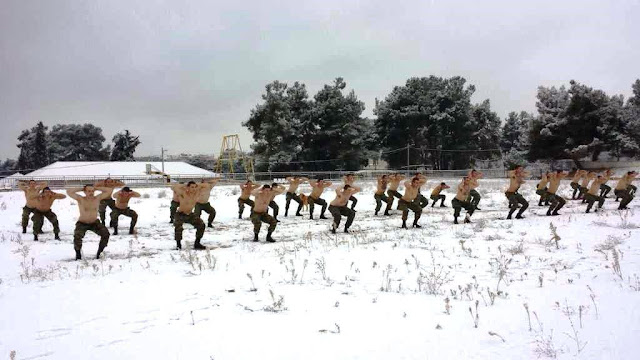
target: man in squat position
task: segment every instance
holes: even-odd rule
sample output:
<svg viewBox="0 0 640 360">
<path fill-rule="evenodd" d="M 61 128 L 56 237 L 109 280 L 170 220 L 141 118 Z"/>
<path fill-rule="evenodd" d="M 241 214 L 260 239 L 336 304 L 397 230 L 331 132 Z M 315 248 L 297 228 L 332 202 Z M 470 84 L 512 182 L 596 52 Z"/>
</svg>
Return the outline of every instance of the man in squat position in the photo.
<svg viewBox="0 0 640 360">
<path fill-rule="evenodd" d="M 309 182 L 312 187 L 312 191 L 308 199 L 309 205 L 310 219 L 314 219 L 313 218 L 314 205 L 317 204 L 322 206 L 321 210 L 320 219 L 328 219 L 324 216 L 327 206 L 326 201 L 320 198 L 325 188 L 327 188 L 333 184 L 320 178 Z"/>
<path fill-rule="evenodd" d="M 38 241 L 38 235 L 42 233 L 42 228 L 45 217 L 53 226 L 55 239 L 60 241 L 59 232 L 60 232 L 59 225 L 56 214 L 51 209 L 52 205 L 55 200 L 66 198 L 66 195 L 53 192 L 49 187 L 45 187 L 42 191 L 36 198 L 35 209 L 33 217 L 32 216 L 34 231 L 34 241 Z"/>
<path fill-rule="evenodd" d="M 134 229 L 137 222 L 138 216 L 136 212 L 129 207 L 128 203 L 131 198 L 138 198 L 142 195 L 134 191 L 132 191 L 129 187 L 125 187 L 120 191 L 116 192 L 113 196 L 115 199 L 115 205 L 110 214 L 111 219 L 110 224 L 114 230 L 113 235 L 118 235 L 118 219 L 120 215 L 126 216 L 131 218 L 129 230 L 129 234 L 134 234 Z"/>
<path fill-rule="evenodd" d="M 266 242 L 276 242 L 272 237 L 272 234 L 276 228 L 277 222 L 273 217 L 268 214 L 268 205 L 275 196 L 284 193 L 285 189 L 284 187 L 279 187 L 276 189 L 272 189 L 269 185 L 265 185 L 262 187 L 254 190 L 252 193 L 255 199 L 255 204 L 253 207 L 251 215 L 251 220 L 254 226 L 254 242 L 259 241 L 258 237 L 262 222 L 268 223 L 269 227 L 267 233 Z"/>
<path fill-rule="evenodd" d="M 173 191 L 178 194 L 179 202 L 180 204 L 175 215 L 174 222 L 175 234 L 175 238 L 177 249 L 182 249 L 182 245 L 181 243 L 183 231 L 183 224 L 186 223 L 190 224 L 196 228 L 196 235 L 194 245 L 194 249 L 199 250 L 207 248 L 201 244 L 201 240 L 204 234 L 205 229 L 205 225 L 201 218 L 194 213 L 193 210 L 198 200 L 202 196 L 203 187 L 198 186 L 195 182 L 191 181 L 186 184 L 177 184 L 172 186 Z"/>
<path fill-rule="evenodd" d="M 470 218 L 474 211 L 475 211 L 475 207 L 471 201 L 470 192 L 472 188 L 473 179 L 468 176 L 463 178 L 457 189 L 456 195 L 452 201 L 452 206 L 454 209 L 454 224 L 458 224 L 458 218 L 460 214 L 462 207 L 467 211 L 466 217 L 465 215 L 464 223 L 471 223 Z"/>
<path fill-rule="evenodd" d="M 442 200 L 441 201 L 440 207 L 447 207 L 444 204 L 446 197 L 444 194 L 441 194 L 441 191 L 450 188 L 450 186 L 446 185 L 445 182 L 442 182 L 433 189 L 430 197 L 433 201 L 431 207 L 435 207 L 434 206 L 438 200 Z"/>
<path fill-rule="evenodd" d="M 346 216 L 347 220 L 345 224 L 344 231 L 346 233 L 353 222 L 355 215 L 355 210 L 346 207 L 350 197 L 361 190 L 360 188 L 346 184 L 342 188 L 336 188 L 336 198 L 330 203 L 329 210 L 334 219 L 332 226 L 331 232 L 335 234 L 340 224 L 342 216 Z"/>
<path fill-rule="evenodd" d="M 90 185 L 86 185 L 82 188 L 67 189 L 67 194 L 73 199 L 77 201 L 80 214 L 74 232 L 74 248 L 76 255 L 76 260 L 80 260 L 82 257 L 81 251 L 82 247 L 82 241 L 87 231 L 92 231 L 101 237 L 98 248 L 96 259 L 98 259 L 106 246 L 107 246 L 110 235 L 109 231 L 105 225 L 98 219 L 98 209 L 100 201 L 111 197 L 112 188 Z M 77 193 L 83 191 L 86 196 L 82 196 Z M 95 190 L 101 191 L 96 196 Z"/>
<path fill-rule="evenodd" d="M 525 182 L 524 178 L 529 174 L 524 171 L 522 166 L 517 166 L 514 170 L 507 172 L 510 179 L 510 183 L 505 195 L 509 201 L 509 206 L 510 210 L 508 214 L 507 219 L 511 219 L 513 214 L 518 208 L 520 203 L 522 205 L 517 215 L 516 214 L 516 219 L 521 219 L 525 218 L 522 215 L 529 205 L 522 195 L 518 193 L 520 186 Z"/>
<path fill-rule="evenodd" d="M 37 182 L 33 180 L 29 180 L 28 183 L 22 182 L 22 181 L 18 183 L 18 188 L 23 191 L 26 199 L 26 203 L 23 208 L 22 217 L 22 231 L 24 235 L 26 233 L 30 215 L 35 212 L 37 201 L 36 199 L 40 192 L 47 186 L 46 182 Z"/>
<path fill-rule="evenodd" d="M 219 179 L 216 178 L 205 181 L 204 178 L 199 185 L 200 191 L 200 195 L 196 204 L 194 212 L 195 212 L 196 216 L 200 217 L 203 211 L 209 214 L 207 224 L 208 227 L 212 227 L 212 223 L 214 220 L 216 215 L 216 211 L 211 205 L 209 201 L 211 190 L 215 186 Z"/>
<path fill-rule="evenodd" d="M 391 199 L 384 194 L 386 190 L 388 185 L 388 180 L 387 175 L 383 175 L 378 177 L 377 182 L 377 186 L 376 190 L 374 194 L 374 198 L 376 202 L 375 215 L 377 216 L 382 206 L 382 202 L 386 202 L 387 206 L 392 199 Z M 384 213 L 384 215 L 390 215 L 387 208 Z"/>
<path fill-rule="evenodd" d="M 261 185 L 255 184 L 250 180 L 247 180 L 245 183 L 240 185 L 241 193 L 238 199 L 239 214 L 238 218 L 242 220 L 242 216 L 244 209 L 245 205 L 249 205 L 252 209 L 254 205 L 254 201 L 250 199 L 251 193 Z"/>
<path fill-rule="evenodd" d="M 402 224 L 401 228 L 407 229 L 406 222 L 408 218 L 408 214 L 409 210 L 413 210 L 414 214 L 413 228 L 422 228 L 417 224 L 422 212 L 422 209 L 417 202 L 414 201 L 417 196 L 419 188 L 426 182 L 426 178 L 414 177 L 411 180 L 404 183 L 405 187 L 405 192 L 399 201 L 398 208 L 403 211 L 402 214 Z"/>
<path fill-rule="evenodd" d="M 290 204 L 291 200 L 298 202 L 298 207 L 296 211 L 296 216 L 302 216 L 301 212 L 303 205 L 303 203 L 299 195 L 297 195 L 297 190 L 300 184 L 301 184 L 310 180 L 305 177 L 287 177 L 286 179 L 289 184 L 289 188 L 287 189 L 286 196 L 285 212 L 284 216 L 287 217 Z"/>
<path fill-rule="evenodd" d="M 557 195 L 557 191 L 559 187 L 561 180 L 567 177 L 570 173 L 565 173 L 560 170 L 555 171 L 557 172 L 549 174 L 549 186 L 547 192 L 547 199 L 550 203 L 549 207 L 546 214 L 548 216 L 555 216 L 559 215 L 558 211 L 566 204 L 566 200 L 562 196 Z"/>
</svg>

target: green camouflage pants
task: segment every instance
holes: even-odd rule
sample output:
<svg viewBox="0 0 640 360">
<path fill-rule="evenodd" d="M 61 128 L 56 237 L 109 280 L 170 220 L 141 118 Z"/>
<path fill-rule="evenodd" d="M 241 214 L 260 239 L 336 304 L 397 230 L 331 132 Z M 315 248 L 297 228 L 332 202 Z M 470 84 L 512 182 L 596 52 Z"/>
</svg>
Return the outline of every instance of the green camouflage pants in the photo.
<svg viewBox="0 0 640 360">
<path fill-rule="evenodd" d="M 547 210 L 547 215 L 551 215 L 553 213 L 557 214 L 558 211 L 566 204 L 566 200 L 560 196 L 556 194 L 547 193 L 547 198 L 550 202 L 550 205 L 548 211 Z"/>
<path fill-rule="evenodd" d="M 273 216 L 276 220 L 279 212 L 279 207 L 276 202 L 272 200 L 269 204 L 269 207 L 273 209 Z"/>
<path fill-rule="evenodd" d="M 376 202 L 376 206 L 375 211 L 376 215 L 378 213 L 382 206 L 382 202 L 384 201 L 388 206 L 389 201 L 392 201 L 392 197 L 391 199 L 383 193 L 381 194 L 374 194 L 374 198 Z M 330 209 L 329 209 L 330 211 L 332 210 Z"/>
<path fill-rule="evenodd" d="M 413 202 L 417 204 L 422 208 L 426 207 L 428 205 L 428 201 L 426 197 L 419 192 L 418 193 L 416 197 Z"/>
<path fill-rule="evenodd" d="M 389 189 L 390 190 L 387 190 L 388 201 L 387 202 L 387 206 L 385 209 L 385 213 L 388 213 L 389 210 L 391 210 L 394 200 L 394 197 L 397 197 L 399 200 L 402 196 L 397 190 L 393 190 Z"/>
<path fill-rule="evenodd" d="M 276 229 L 277 223 L 275 219 L 266 212 L 261 213 L 257 213 L 252 211 L 250 218 L 254 226 L 254 234 L 258 234 L 261 228 L 263 222 L 269 224 L 268 231 L 269 236 Z"/>
<path fill-rule="evenodd" d="M 104 199 L 100 201 L 98 211 L 100 216 L 100 220 L 103 224 L 107 224 L 105 223 L 106 213 L 106 208 L 108 207 L 112 210 L 112 212 L 115 207 L 115 200 L 112 198 L 107 198 L 109 199 Z"/>
<path fill-rule="evenodd" d="M 175 215 L 180 204 L 179 202 L 172 200 L 170 206 L 170 221 L 173 222 L 175 217 Z"/>
<path fill-rule="evenodd" d="M 407 220 L 408 216 L 409 210 L 413 211 L 415 213 L 414 218 L 414 224 L 417 223 L 418 219 L 421 217 L 422 209 L 417 202 L 413 201 L 412 202 L 408 202 L 400 198 L 399 202 L 398 209 L 403 211 L 402 212 L 402 218 L 403 222 Z"/>
<path fill-rule="evenodd" d="M 462 201 L 456 198 L 454 198 L 451 202 L 452 206 L 454 210 L 454 218 L 457 219 L 460 215 L 462 207 L 466 210 L 468 215 L 471 216 L 475 210 L 475 207 L 471 201 Z"/>
<path fill-rule="evenodd" d="M 34 214 L 32 218 L 33 222 L 33 228 L 34 234 L 38 234 L 42 231 L 42 227 L 44 223 L 44 217 L 53 225 L 54 230 L 54 234 L 57 236 L 60 232 L 59 225 L 56 214 L 49 210 L 44 212 L 39 210 L 35 209 Z"/>
<path fill-rule="evenodd" d="M 246 199 L 238 198 L 239 213 L 239 217 L 241 217 L 243 213 L 245 205 L 248 205 L 252 209 L 254 205 L 254 201 L 248 198 Z"/>
<path fill-rule="evenodd" d="M 520 203 L 522 206 L 518 212 L 517 217 L 522 215 L 527 208 L 528 208 L 529 204 L 523 196 L 517 192 L 505 192 L 505 195 L 509 201 L 509 206 L 510 210 L 508 216 L 509 219 L 518 207 Z"/>
<path fill-rule="evenodd" d="M 630 189 L 628 188 L 625 190 L 614 190 L 614 194 L 615 194 L 617 198 L 622 198 L 622 199 L 618 208 L 620 210 L 626 208 L 629 203 L 633 200 L 634 196 L 630 194 Z"/>
<path fill-rule="evenodd" d="M 118 220 L 120 215 L 126 216 L 131 218 L 130 229 L 130 233 L 132 233 L 137 222 L 138 216 L 136 212 L 132 210 L 128 207 L 126 209 L 122 209 L 114 207 L 110 214 L 111 220 L 110 224 L 117 232 L 118 226 Z"/>
<path fill-rule="evenodd" d="M 35 213 L 36 209 L 25 206 L 23 207 L 22 218 L 22 225 L 23 231 L 26 231 L 27 225 L 28 227 L 29 218 L 30 214 Z"/>
<path fill-rule="evenodd" d="M 98 251 L 100 252 L 107 246 L 110 235 L 109 231 L 100 221 L 96 220 L 95 222 L 88 224 L 80 222 L 77 222 L 74 232 L 74 248 L 76 252 L 80 252 L 82 245 L 82 240 L 84 237 L 86 232 L 89 231 L 93 232 L 101 237 L 99 244 Z"/>
<path fill-rule="evenodd" d="M 602 197 L 598 196 L 587 193 L 586 195 L 585 193 L 585 198 L 588 204 L 586 211 L 587 212 L 589 212 L 595 203 L 596 202 L 598 202 L 598 206 L 596 209 L 596 211 L 602 207 L 605 201 L 606 200 Z"/>
<path fill-rule="evenodd" d="M 200 217 L 203 211 L 209 214 L 207 224 L 210 228 L 211 227 L 216 215 L 216 210 L 211 206 L 209 202 L 205 203 L 197 203 L 195 207 L 194 213 L 199 217 Z"/>
<path fill-rule="evenodd" d="M 440 195 L 431 195 L 430 197 L 433 202 L 431 207 L 433 207 L 439 199 L 440 201 L 441 199 L 441 206 L 444 206 L 444 202 L 446 198 L 447 197 L 443 194 L 438 194 Z"/>
<path fill-rule="evenodd" d="M 310 216 L 311 220 L 313 217 L 314 205 L 317 204 L 322 206 L 321 213 L 320 217 L 324 217 L 325 212 L 327 208 L 327 204 L 325 200 L 318 198 L 316 199 L 310 196 L 309 196 L 308 200 Z"/>
<path fill-rule="evenodd" d="M 296 212 L 296 214 L 300 214 L 300 212 L 302 209 L 303 205 L 300 196 L 295 193 L 289 192 L 286 193 L 285 215 L 286 217 L 288 214 L 288 212 L 291 200 L 295 200 L 298 204 L 298 208 Z"/>
<path fill-rule="evenodd" d="M 341 207 L 330 205 L 328 209 L 332 215 L 334 219 L 334 228 L 338 228 L 340 224 L 342 216 L 346 216 L 347 220 L 345 224 L 345 230 L 349 229 L 355 217 L 355 210 L 351 209 L 346 206 L 339 206 Z"/>
<path fill-rule="evenodd" d="M 469 193 L 470 201 L 470 203 L 474 206 L 474 210 L 480 202 L 481 196 L 477 190 L 473 189 L 471 189 Z"/>
<path fill-rule="evenodd" d="M 175 239 L 178 243 L 182 240 L 183 226 L 184 223 L 190 224 L 196 228 L 196 244 L 200 243 L 200 241 L 203 236 L 205 229 L 205 225 L 201 218 L 194 213 L 187 214 L 177 211 L 174 220 L 175 235 Z"/>
</svg>

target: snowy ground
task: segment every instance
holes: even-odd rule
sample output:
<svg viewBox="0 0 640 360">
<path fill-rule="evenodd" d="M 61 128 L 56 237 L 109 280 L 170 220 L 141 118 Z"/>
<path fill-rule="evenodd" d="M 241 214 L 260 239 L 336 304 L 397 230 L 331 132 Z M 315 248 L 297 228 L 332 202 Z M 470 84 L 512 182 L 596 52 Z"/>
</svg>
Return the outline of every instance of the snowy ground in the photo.
<svg viewBox="0 0 640 360">
<path fill-rule="evenodd" d="M 16 359 L 495 359 L 528 359 L 555 355 L 562 359 L 635 359 L 640 348 L 640 211 L 635 200 L 630 211 L 619 212 L 611 198 L 600 214 L 584 214 L 585 206 L 573 200 L 557 218 L 541 216 L 546 209 L 538 208 L 532 180 L 523 192 L 532 205 L 525 220 L 498 220 L 506 216 L 505 181 L 485 180 L 481 182 L 482 202 L 470 225 L 452 225 L 452 208 L 426 208 L 420 221 L 424 228 L 403 231 L 398 211 L 391 217 L 374 217 L 373 183 L 367 185 L 359 200 L 352 234 L 329 234 L 329 221 L 284 216 L 274 235 L 276 244 L 252 243 L 252 225 L 247 219 L 237 220 L 236 186 L 215 187 L 211 200 L 218 212 L 214 228 L 206 230 L 203 243 L 212 249 L 204 252 L 176 251 L 172 227 L 168 222 L 170 190 L 141 189 L 150 197 L 132 201 L 131 207 L 140 213 L 137 236 L 126 235 L 127 219 L 119 221 L 124 235 L 112 236 L 104 260 L 73 261 L 72 233 L 78 210 L 69 198 L 53 204 L 60 221 L 63 241 L 55 241 L 48 221 L 40 242 L 32 242 L 32 234 L 21 234 L 19 222 L 24 202 L 22 192 L 0 193 L 0 359 L 7 359 L 14 350 Z M 89 258 L 97 249 L 97 236 L 87 232 L 83 252 Z M 185 240 L 193 242 L 194 230 L 186 224 Z M 549 224 L 557 227 L 557 248 Z M 284 213 L 284 195 L 276 199 Z M 569 196 L 568 184 L 563 184 L 564 196 Z M 333 200 L 332 191 L 323 196 Z"/>
</svg>

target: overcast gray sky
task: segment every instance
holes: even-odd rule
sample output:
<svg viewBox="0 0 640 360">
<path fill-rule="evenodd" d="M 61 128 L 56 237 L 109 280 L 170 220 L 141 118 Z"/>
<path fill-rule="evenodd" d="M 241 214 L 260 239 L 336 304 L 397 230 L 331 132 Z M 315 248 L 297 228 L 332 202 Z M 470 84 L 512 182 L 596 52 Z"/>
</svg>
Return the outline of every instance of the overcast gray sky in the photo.
<svg viewBox="0 0 640 360">
<path fill-rule="evenodd" d="M 219 153 L 221 135 L 239 133 L 246 149 L 252 137 L 240 124 L 259 101 L 265 85 L 272 80 L 305 82 L 311 95 L 340 75 L 366 104 L 365 116 L 371 116 L 375 98 L 384 98 L 395 85 L 401 85 L 411 76 L 463 76 L 477 87 L 475 102 L 488 98 L 502 119 L 510 111 L 535 111 L 536 86 L 560 85 L 574 79 L 607 92 L 629 95 L 632 82 L 640 76 L 640 1 L 488 1 L 453 1 L 449 0 L 379 1 L 332 0 L 312 1 L 215 1 L 211 0 L 161 1 L 0 0 L 0 157 L 17 157 L 16 139 L 20 132 L 41 120 L 47 125 L 90 122 L 102 127 L 108 140 L 117 132 L 128 128 L 143 140 L 135 155 L 159 154 L 162 145 L 172 153 Z"/>
</svg>

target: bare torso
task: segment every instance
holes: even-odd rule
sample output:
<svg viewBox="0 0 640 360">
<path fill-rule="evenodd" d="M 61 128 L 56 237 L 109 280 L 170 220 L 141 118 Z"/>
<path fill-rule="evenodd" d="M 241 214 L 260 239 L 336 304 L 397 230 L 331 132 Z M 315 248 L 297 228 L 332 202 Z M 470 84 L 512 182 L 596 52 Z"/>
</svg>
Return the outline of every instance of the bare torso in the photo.
<svg viewBox="0 0 640 360">
<path fill-rule="evenodd" d="M 250 196 L 252 191 L 256 188 L 253 183 L 252 185 L 251 183 L 249 184 L 244 184 L 240 185 L 241 191 L 240 199 L 246 200 L 249 199 Z"/>
<path fill-rule="evenodd" d="M 469 195 L 471 189 L 468 183 L 466 184 L 465 185 L 464 180 L 458 187 L 457 189 L 455 198 L 460 201 L 465 202 L 466 202 Z"/>
<path fill-rule="evenodd" d="M 405 187 L 405 192 L 403 196 L 402 195 L 402 200 L 409 202 L 413 201 L 416 197 L 420 188 L 418 184 L 417 186 L 412 185 L 411 181 L 407 181 L 404 183 Z"/>
<path fill-rule="evenodd" d="M 393 177 L 390 177 L 389 185 L 388 183 L 389 190 L 396 191 L 397 191 L 398 188 L 400 183 L 403 179 L 403 177 L 396 176 L 392 176 Z"/>
<path fill-rule="evenodd" d="M 197 202 L 203 204 L 205 204 L 209 202 L 210 195 L 211 191 L 214 186 L 214 184 L 206 183 L 200 183 L 202 184 L 198 184 L 199 190 L 200 188 L 200 193 Z"/>
<path fill-rule="evenodd" d="M 25 194 L 26 202 L 26 206 L 31 208 L 35 208 L 38 202 L 37 198 L 38 198 L 40 190 L 39 188 L 35 187 L 27 187 L 22 189 Z"/>
<path fill-rule="evenodd" d="M 377 188 L 375 193 L 376 195 L 380 195 L 384 194 L 387 188 L 388 184 L 388 180 L 384 179 L 378 179 L 377 184 Z"/>
<path fill-rule="evenodd" d="M 549 176 L 548 178 L 547 174 L 543 174 L 537 186 L 537 190 L 541 190 L 544 189 L 549 181 Z"/>
<path fill-rule="evenodd" d="M 434 196 L 438 196 L 442 190 L 442 186 L 441 185 L 437 185 L 432 191 L 431 195 Z"/>
<path fill-rule="evenodd" d="M 287 192 L 296 193 L 297 190 L 299 186 L 304 180 L 295 178 L 289 181 L 289 186 L 287 190 Z"/>
<path fill-rule="evenodd" d="M 310 197 L 317 199 L 321 196 L 323 192 L 326 187 L 330 186 L 331 183 L 315 183 L 313 184 L 312 185 L 312 193 L 311 191 Z"/>
<path fill-rule="evenodd" d="M 35 207 L 38 210 L 42 212 L 46 212 L 50 210 L 52 206 L 53 202 L 58 198 L 55 195 L 51 194 L 41 194 L 36 198 L 36 202 Z"/>
<path fill-rule="evenodd" d="M 507 192 L 516 192 L 524 182 L 524 178 L 523 175 L 519 174 L 514 171 L 510 171 L 509 173 L 510 183 Z"/>
<path fill-rule="evenodd" d="M 595 179 L 592 183 L 588 191 L 589 194 L 598 196 L 600 189 L 600 185 L 607 181 L 603 178 L 601 179 Z"/>
<path fill-rule="evenodd" d="M 549 185 L 548 192 L 555 195 L 559 187 L 561 180 L 567 176 L 567 175 L 563 173 L 561 174 L 554 174 L 549 177 Z"/>
<path fill-rule="evenodd" d="M 98 209 L 100 198 L 96 196 L 85 196 L 78 199 L 79 216 L 78 221 L 84 223 L 89 224 L 95 222 L 98 218 Z"/>
<path fill-rule="evenodd" d="M 345 190 L 341 188 L 337 189 L 336 190 L 336 197 L 335 199 L 331 201 L 330 205 L 335 206 L 341 207 L 346 205 L 352 195 L 357 192 L 357 190 L 352 188 Z"/>
<path fill-rule="evenodd" d="M 120 209 L 124 209 L 128 208 L 128 204 L 130 199 L 134 196 L 133 192 L 119 192 L 114 196 L 115 200 L 115 206 Z"/>
</svg>

